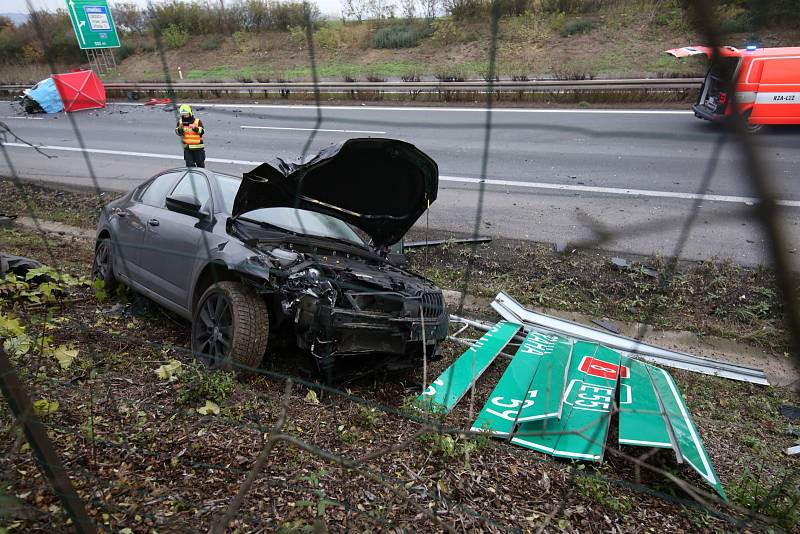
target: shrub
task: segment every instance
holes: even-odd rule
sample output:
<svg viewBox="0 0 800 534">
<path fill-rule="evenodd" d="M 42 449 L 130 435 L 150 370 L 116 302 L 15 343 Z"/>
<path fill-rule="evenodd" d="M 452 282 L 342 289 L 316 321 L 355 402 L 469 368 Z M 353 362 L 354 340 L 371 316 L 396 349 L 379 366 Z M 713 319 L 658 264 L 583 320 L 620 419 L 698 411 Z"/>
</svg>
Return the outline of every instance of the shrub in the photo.
<svg viewBox="0 0 800 534">
<path fill-rule="evenodd" d="M 413 26 L 407 25 L 395 25 L 382 28 L 375 33 L 372 39 L 371 44 L 372 48 L 394 49 L 405 48 L 409 48 L 417 46 L 419 41 L 419 35 L 417 31 Z"/>
<path fill-rule="evenodd" d="M 183 27 L 173 24 L 165 29 L 162 33 L 162 39 L 164 44 L 167 48 L 174 49 L 181 48 L 187 44 L 190 36 L 188 31 L 186 31 Z"/>
<path fill-rule="evenodd" d="M 561 30 L 562 36 L 568 36 L 576 34 L 583 33 L 587 32 L 594 28 L 594 24 L 592 21 L 584 19 L 578 19 L 566 23 Z"/>
<path fill-rule="evenodd" d="M 438 19 L 433 21 L 432 25 L 433 31 L 432 40 L 436 43 L 442 45 L 450 45 L 462 42 L 465 38 L 465 34 L 452 20 L 444 19 Z"/>
<path fill-rule="evenodd" d="M 315 33 L 314 37 L 315 39 L 315 45 L 323 49 L 332 50 L 338 48 L 338 32 L 330 27 L 323 27 Z"/>
<path fill-rule="evenodd" d="M 127 43 L 121 43 L 120 47 L 115 50 L 114 53 L 116 61 L 120 62 L 127 58 L 135 53 L 135 48 L 131 45 Z"/>
<path fill-rule="evenodd" d="M 301 26 L 293 26 L 289 27 L 289 40 L 293 47 L 302 48 L 306 46 L 306 36 L 305 27 Z"/>
<path fill-rule="evenodd" d="M 203 40 L 200 45 L 200 48 L 204 50 L 216 50 L 220 48 L 224 40 L 223 36 L 216 34 L 215 35 L 211 35 L 204 39 Z"/>
<path fill-rule="evenodd" d="M 207 400 L 220 404 L 233 393 L 236 385 L 236 380 L 234 372 L 221 371 L 211 372 L 198 366 L 194 366 L 182 376 L 180 388 L 178 392 L 178 403 L 182 405 L 194 405 L 201 404 Z"/>
</svg>

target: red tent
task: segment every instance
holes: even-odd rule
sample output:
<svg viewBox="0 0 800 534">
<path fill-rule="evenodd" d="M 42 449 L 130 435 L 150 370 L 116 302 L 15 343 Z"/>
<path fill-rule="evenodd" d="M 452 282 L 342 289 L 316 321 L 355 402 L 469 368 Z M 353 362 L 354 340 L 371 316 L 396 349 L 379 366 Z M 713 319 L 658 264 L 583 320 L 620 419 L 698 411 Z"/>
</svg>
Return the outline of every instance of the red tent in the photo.
<svg viewBox="0 0 800 534">
<path fill-rule="evenodd" d="M 106 95 L 105 88 L 98 76 L 92 70 L 86 70 L 71 73 L 51 75 L 63 102 L 65 112 L 69 112 L 87 109 L 105 108 L 106 104 Z"/>
</svg>

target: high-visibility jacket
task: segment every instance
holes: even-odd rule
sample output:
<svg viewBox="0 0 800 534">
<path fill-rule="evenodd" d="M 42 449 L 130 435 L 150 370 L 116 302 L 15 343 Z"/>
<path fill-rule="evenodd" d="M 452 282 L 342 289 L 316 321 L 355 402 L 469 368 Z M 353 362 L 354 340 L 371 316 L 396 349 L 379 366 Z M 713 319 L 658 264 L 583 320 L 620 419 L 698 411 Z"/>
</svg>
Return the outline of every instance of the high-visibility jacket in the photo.
<svg viewBox="0 0 800 534">
<path fill-rule="evenodd" d="M 178 124 L 175 132 L 182 136 L 184 146 L 191 149 L 197 149 L 204 148 L 203 139 L 204 129 L 200 120 L 195 118 L 193 122 L 186 124 L 181 121 Z M 193 130 L 195 129 L 199 130 L 196 132 Z"/>
</svg>

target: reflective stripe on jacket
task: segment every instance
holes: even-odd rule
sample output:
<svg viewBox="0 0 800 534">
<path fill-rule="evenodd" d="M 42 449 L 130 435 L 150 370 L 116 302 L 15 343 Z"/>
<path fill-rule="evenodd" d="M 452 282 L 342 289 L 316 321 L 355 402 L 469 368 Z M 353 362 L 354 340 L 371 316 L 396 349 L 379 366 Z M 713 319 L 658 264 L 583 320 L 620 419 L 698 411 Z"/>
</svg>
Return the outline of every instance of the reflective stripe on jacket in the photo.
<svg viewBox="0 0 800 534">
<path fill-rule="evenodd" d="M 203 148 L 204 146 L 202 136 L 204 132 L 199 119 L 195 119 L 193 122 L 187 125 L 181 123 L 178 127 L 183 129 L 183 136 L 182 136 L 184 145 L 190 148 Z M 198 128 L 200 132 L 195 133 L 192 128 Z"/>
</svg>

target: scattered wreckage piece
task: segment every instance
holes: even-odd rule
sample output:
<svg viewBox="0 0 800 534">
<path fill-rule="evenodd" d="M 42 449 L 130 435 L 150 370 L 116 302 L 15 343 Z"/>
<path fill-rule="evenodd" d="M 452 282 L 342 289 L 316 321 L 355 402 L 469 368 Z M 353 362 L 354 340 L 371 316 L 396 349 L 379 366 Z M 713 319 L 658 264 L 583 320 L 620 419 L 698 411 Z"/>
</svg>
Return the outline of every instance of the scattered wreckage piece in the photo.
<svg viewBox="0 0 800 534">
<path fill-rule="evenodd" d="M 417 399 L 420 404 L 427 407 L 438 413 L 448 413 L 474 384 L 502 350 L 520 329 L 520 325 L 509 322 L 501 321 L 485 334 L 469 348 L 431 384 L 427 388 Z"/>
<path fill-rule="evenodd" d="M 787 455 L 795 455 L 800 454 L 800 445 L 796 445 L 798 446 L 794 446 L 787 449 Z"/>
<path fill-rule="evenodd" d="M 4 275 L 7 273 L 12 273 L 19 276 L 25 276 L 29 270 L 41 268 L 42 264 L 36 260 L 6 253 L 0 251 L 0 275 Z"/>
<path fill-rule="evenodd" d="M 727 498 L 691 416 L 673 378 L 667 371 L 621 354 L 597 343 L 571 340 L 529 327 L 527 335 L 487 400 L 470 430 L 490 432 L 494 437 L 508 439 L 513 444 L 553 456 L 576 460 L 602 461 L 614 408 L 614 398 L 619 398 L 618 441 L 620 445 L 670 449 L 674 451 L 677 462 L 689 464 L 723 499 Z M 448 412 L 473 384 L 475 380 L 463 382 Z M 451 320 L 483 329 L 486 323 L 451 316 Z M 434 394 L 452 380 L 448 375 L 448 382 L 441 378 L 429 391 Z M 458 361 L 468 358 L 460 365 L 469 366 L 473 360 L 467 351 Z M 456 366 L 458 360 L 443 376 Z"/>
<path fill-rule="evenodd" d="M 492 241 L 492 237 L 476 237 L 474 238 L 467 238 L 445 239 L 409 242 L 403 244 L 403 248 L 419 248 L 429 246 L 435 246 L 449 244 L 466 244 L 475 243 L 479 244 L 484 243 L 488 243 Z"/>
<path fill-rule="evenodd" d="M 551 354 L 555 346 L 555 337 L 531 330 L 527 335 L 495 387 L 491 393 L 488 400 L 472 425 L 471 431 L 488 431 L 497 436 L 506 436 L 512 433 L 518 417 L 520 408 L 535 404 L 535 393 L 531 399 L 530 386 L 534 376 L 544 356 Z"/>
<path fill-rule="evenodd" d="M 567 377 L 568 383 L 561 398 L 563 411 L 559 416 L 520 423 L 511 443 L 566 459 L 602 461 L 610 422 L 620 367 L 620 354 L 596 343 L 576 342 Z M 556 377 L 557 383 L 551 385 L 551 389 L 560 390 L 561 377 Z"/>
<path fill-rule="evenodd" d="M 601 344 L 627 355 L 653 363 L 700 373 L 763 385 L 770 385 L 764 371 L 759 369 L 700 357 L 677 351 L 670 350 L 627 337 L 613 334 L 563 319 L 528 310 L 505 292 L 500 292 L 490 305 L 506 320 L 520 323 L 526 331 L 532 328 L 542 331 L 551 332 Z"/>
<path fill-rule="evenodd" d="M 662 448 L 668 448 L 674 451 L 678 463 L 687 463 L 726 500 L 726 495 L 699 436 L 697 429 L 672 377 L 667 371 L 633 359 L 623 358 L 622 365 L 627 371 L 620 375 L 619 425 L 618 442 L 622 445 Z"/>
</svg>

